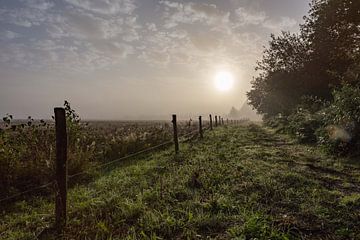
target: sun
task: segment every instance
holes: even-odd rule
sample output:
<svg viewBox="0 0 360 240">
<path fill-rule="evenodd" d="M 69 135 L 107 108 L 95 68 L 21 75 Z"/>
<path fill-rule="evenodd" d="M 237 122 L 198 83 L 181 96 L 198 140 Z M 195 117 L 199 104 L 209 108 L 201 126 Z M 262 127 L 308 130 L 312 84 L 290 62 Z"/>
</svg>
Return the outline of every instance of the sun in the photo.
<svg viewBox="0 0 360 240">
<path fill-rule="evenodd" d="M 233 86 L 234 82 L 234 78 L 232 74 L 230 72 L 226 71 L 218 71 L 215 77 L 215 85 L 216 89 L 223 92 L 231 90 Z"/>
</svg>

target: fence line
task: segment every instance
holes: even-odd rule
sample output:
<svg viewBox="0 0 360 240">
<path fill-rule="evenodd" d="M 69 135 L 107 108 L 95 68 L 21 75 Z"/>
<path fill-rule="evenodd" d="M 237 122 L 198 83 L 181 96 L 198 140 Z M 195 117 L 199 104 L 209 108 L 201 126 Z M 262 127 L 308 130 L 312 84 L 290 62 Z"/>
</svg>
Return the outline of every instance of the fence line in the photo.
<svg viewBox="0 0 360 240">
<path fill-rule="evenodd" d="M 68 175 L 68 180 L 74 178 L 74 177 L 83 175 L 92 171 L 115 163 L 124 160 L 152 151 L 173 143 L 173 141 L 168 141 L 161 144 L 148 148 L 139 151 L 125 156 L 111 161 L 94 167 L 90 169 L 71 175 Z M 40 186 L 36 187 L 30 189 L 10 196 L 2 199 L 0 199 L 0 202 L 5 202 L 24 195 L 47 187 L 54 184 L 56 182 L 55 180 Z"/>
<path fill-rule="evenodd" d="M 74 177 L 82 175 L 90 172 L 94 170 L 102 168 L 106 166 L 108 166 L 117 162 L 118 162 L 140 155 L 144 153 L 150 152 L 150 151 L 158 149 L 167 145 L 169 145 L 173 143 L 173 141 L 168 141 L 158 145 L 144 149 L 139 151 L 125 156 L 111 161 L 97 166 L 91 169 L 84 171 L 71 175 L 68 176 L 68 179 L 74 178 Z"/>
<path fill-rule="evenodd" d="M 40 186 L 0 199 L 0 202 L 5 202 L 35 191 L 46 188 L 52 185 L 55 190 L 56 201 L 55 202 L 56 228 L 59 232 L 66 224 L 66 212 L 67 184 L 68 180 L 78 176 L 83 175 L 97 169 L 100 169 L 118 162 L 138 156 L 169 145 L 174 143 L 176 155 L 179 151 L 179 143 L 184 143 L 190 141 L 199 135 L 202 139 L 204 130 L 213 130 L 212 115 L 209 115 L 210 118 L 209 127 L 203 127 L 202 120 L 202 116 L 199 116 L 199 126 L 198 130 L 193 131 L 182 136 L 179 142 L 179 136 L 178 137 L 176 114 L 172 115 L 173 131 L 173 135 L 174 139 L 162 143 L 155 146 L 149 147 L 103 164 L 94 167 L 84 171 L 70 175 L 67 174 L 66 166 L 67 156 L 67 140 L 66 127 L 65 110 L 62 108 L 55 108 L 56 144 L 56 180 L 52 181 Z M 215 127 L 224 125 L 224 119 L 220 116 L 215 116 Z M 240 122 L 237 120 L 230 120 L 230 124 L 236 124 Z M 225 124 L 229 124 L 229 120 L 227 119 Z"/>
<path fill-rule="evenodd" d="M 83 175 L 92 171 L 112 164 L 121 161 L 152 151 L 168 145 L 173 144 L 173 140 L 170 140 L 162 143 L 139 151 L 111 161 L 94 167 L 88 170 L 77 173 L 70 175 L 68 175 L 68 179 L 71 179 L 77 176 Z M 38 186 L 13 195 L 7 197 L 2 199 L 0 199 L 0 203 L 8 201 L 35 191 L 40 190 L 46 188 L 50 186 L 54 186 L 55 180 L 42 185 Z M 184 139 L 180 139 L 178 143 L 184 143 L 192 140 L 196 135 L 197 137 L 198 131 L 196 130 L 179 137 L 182 138 L 186 138 Z M 207 129 L 206 127 L 205 130 Z"/>
</svg>

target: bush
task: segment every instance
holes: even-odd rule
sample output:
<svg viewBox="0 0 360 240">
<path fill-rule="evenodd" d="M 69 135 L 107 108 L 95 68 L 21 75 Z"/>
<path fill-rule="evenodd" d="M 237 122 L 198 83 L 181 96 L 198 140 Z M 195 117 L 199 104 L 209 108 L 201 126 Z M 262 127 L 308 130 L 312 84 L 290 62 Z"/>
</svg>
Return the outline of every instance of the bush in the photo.
<svg viewBox="0 0 360 240">
<path fill-rule="evenodd" d="M 333 102 L 328 107 L 323 109 L 321 114 L 323 118 L 324 123 L 323 127 L 318 129 L 316 133 L 319 143 L 330 153 L 343 155 L 350 153 L 358 153 L 360 149 L 360 85 L 355 85 L 345 84 L 340 88 L 333 90 Z"/>
<path fill-rule="evenodd" d="M 264 124 L 269 127 L 273 128 L 277 131 L 275 132 L 284 132 L 285 129 L 288 124 L 287 117 L 282 115 L 283 114 L 278 114 L 278 115 L 270 117 L 268 117 L 264 118 Z"/>
<path fill-rule="evenodd" d="M 311 113 L 308 109 L 298 108 L 296 112 L 288 117 L 288 121 L 287 131 L 296 136 L 297 140 L 301 143 L 316 143 L 317 139 L 317 137 L 315 133 L 316 132 L 318 128 L 320 128 L 323 123 L 319 114 L 315 113 Z"/>
<path fill-rule="evenodd" d="M 333 102 L 327 102 L 315 97 L 303 97 L 301 103 L 292 114 L 286 117 L 281 115 L 266 119 L 265 123 L 269 126 L 283 132 L 289 133 L 293 135 L 302 143 L 317 143 L 321 146 L 328 152 L 336 155 L 357 154 L 360 150 L 360 85 L 355 85 L 345 84 L 332 91 Z"/>
<path fill-rule="evenodd" d="M 324 108 L 328 103 L 316 97 L 307 96 L 302 98 L 301 104 L 299 104 L 294 112 L 288 116 L 285 116 L 281 114 L 265 119 L 265 124 L 270 127 L 276 129 L 276 132 L 288 133 L 296 137 L 299 142 L 304 143 L 316 143 L 317 139 L 315 132 L 323 124 L 322 117 L 319 113 L 320 109 Z"/>
</svg>

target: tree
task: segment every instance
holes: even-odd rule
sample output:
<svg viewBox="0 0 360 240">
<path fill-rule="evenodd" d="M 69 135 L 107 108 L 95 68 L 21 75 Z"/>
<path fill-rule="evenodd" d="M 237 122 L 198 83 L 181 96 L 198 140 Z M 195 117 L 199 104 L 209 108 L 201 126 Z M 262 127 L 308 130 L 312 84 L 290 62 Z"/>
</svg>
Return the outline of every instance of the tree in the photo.
<svg viewBox="0 0 360 240">
<path fill-rule="evenodd" d="M 324 82 L 333 87 L 337 86 L 344 82 L 352 81 L 354 79 L 347 79 L 346 74 L 358 61 L 360 53 L 360 1 L 354 0 L 313 0 L 311 6 L 312 6 L 308 17 L 305 18 L 305 23 L 302 27 L 302 32 L 311 43 L 312 53 L 312 65 L 317 67 L 317 75 L 322 78 Z M 329 96 L 331 91 L 330 89 Z"/>
<path fill-rule="evenodd" d="M 230 118 L 235 119 L 239 117 L 239 111 L 233 106 L 230 111 L 229 115 L 227 116 Z"/>
<path fill-rule="evenodd" d="M 302 96 L 316 96 L 323 99 L 332 100 L 332 88 L 338 86 L 344 82 L 355 83 L 359 82 L 360 64 L 360 1 L 356 0 L 313 0 L 311 6 L 308 17 L 305 17 L 305 22 L 301 27 L 300 34 L 292 34 L 288 32 L 282 32 L 280 36 L 271 35 L 269 46 L 265 49 L 262 60 L 257 63 L 256 70 L 260 73 L 252 82 L 252 88 L 248 93 L 249 103 L 260 113 L 268 117 L 281 113 L 287 115 L 291 113 L 295 106 L 301 102 Z"/>
<path fill-rule="evenodd" d="M 258 112 L 267 116 L 271 116 L 280 113 L 286 114 L 288 110 L 295 106 L 302 95 L 306 93 L 306 81 L 304 69 L 309 60 L 309 45 L 303 38 L 301 35 L 291 34 L 288 32 L 282 32 L 282 34 L 277 37 L 271 34 L 271 40 L 269 43 L 269 48 L 264 51 L 263 59 L 257 63 L 256 70 L 261 73 L 252 82 L 252 88 L 248 94 L 249 103 L 256 108 Z"/>
</svg>

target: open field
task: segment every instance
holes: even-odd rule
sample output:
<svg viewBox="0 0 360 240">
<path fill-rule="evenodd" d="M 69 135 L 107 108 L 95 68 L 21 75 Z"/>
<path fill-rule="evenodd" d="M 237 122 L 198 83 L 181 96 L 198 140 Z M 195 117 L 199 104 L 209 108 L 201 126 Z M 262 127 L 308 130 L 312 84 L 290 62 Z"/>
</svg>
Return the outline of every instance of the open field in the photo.
<svg viewBox="0 0 360 240">
<path fill-rule="evenodd" d="M 88 174 L 74 180 L 82 181 L 97 174 L 97 171 L 89 171 L 100 165 L 153 146 L 172 140 L 172 125 L 170 121 L 93 121 L 83 122 L 77 121 L 77 118 L 68 119 L 68 143 L 69 175 L 79 174 L 79 172 L 88 171 Z M 54 174 L 55 144 L 55 136 L 54 121 L 37 121 L 30 118 L 27 120 L 13 120 L 9 118 L 0 125 L 0 199 L 25 191 L 41 185 L 46 184 L 53 180 Z M 178 126 L 179 136 L 181 137 L 199 129 L 196 122 L 179 121 Z"/>
<path fill-rule="evenodd" d="M 90 184 L 74 186 L 69 193 L 68 225 L 62 239 L 311 239 L 360 239 L 360 177 L 359 164 L 346 159 L 338 159 L 326 156 L 316 148 L 297 144 L 286 136 L 275 134 L 270 130 L 253 124 L 248 126 L 226 126 L 207 131 L 203 140 L 197 140 L 181 145 L 181 154 L 175 157 L 172 148 L 139 157 L 108 169 L 107 173 Z M 50 239 L 54 238 L 51 228 L 53 221 L 53 200 L 45 198 L 35 198 L 30 201 L 17 203 L 2 216 L 0 224 L 0 239 L 6 239 Z"/>
</svg>

